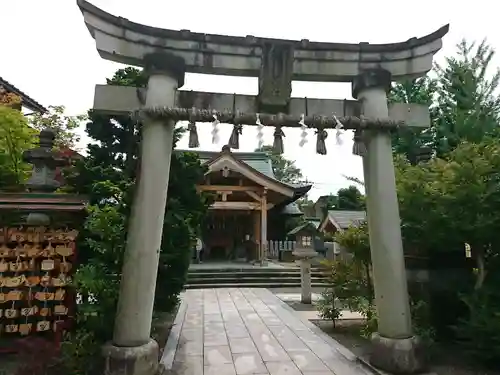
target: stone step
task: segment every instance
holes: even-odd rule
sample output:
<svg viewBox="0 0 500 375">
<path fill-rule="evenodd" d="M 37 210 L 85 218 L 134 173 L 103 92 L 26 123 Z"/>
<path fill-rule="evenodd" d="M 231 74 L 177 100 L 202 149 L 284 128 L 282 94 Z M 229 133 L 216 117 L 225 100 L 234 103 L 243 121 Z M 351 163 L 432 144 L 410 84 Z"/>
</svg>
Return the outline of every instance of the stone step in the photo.
<svg viewBox="0 0 500 375">
<path fill-rule="evenodd" d="M 261 272 L 257 273 L 253 272 L 221 272 L 215 273 L 195 272 L 197 273 L 188 272 L 188 278 L 194 277 L 197 278 L 207 278 L 232 277 L 258 277 L 277 278 L 296 277 L 300 277 L 300 272 L 291 272 L 271 273 Z M 313 272 L 310 274 L 314 277 L 320 277 L 324 278 L 326 276 L 322 273 L 318 272 Z"/>
<path fill-rule="evenodd" d="M 296 277 L 278 278 L 259 277 L 251 276 L 232 276 L 228 275 L 224 277 L 211 278 L 193 277 L 188 277 L 187 283 L 191 284 L 212 283 L 236 283 L 269 282 L 300 282 L 300 276 Z M 324 282 L 325 279 L 321 277 L 314 277 L 310 277 L 312 282 Z"/>
<path fill-rule="evenodd" d="M 194 289 L 229 288 L 300 288 L 300 281 L 298 282 L 290 282 L 286 283 L 278 282 L 252 283 L 229 283 L 225 284 L 221 283 L 191 284 L 186 284 L 184 289 Z M 323 287 L 326 285 L 323 283 L 312 283 L 312 287 Z"/>
<path fill-rule="evenodd" d="M 280 268 L 266 267 L 257 267 L 253 268 L 249 267 L 223 268 L 224 267 L 209 268 L 208 266 L 188 270 L 186 289 L 200 288 L 239 287 L 276 288 L 300 287 L 301 283 L 300 278 L 300 267 L 284 267 Z M 312 286 L 326 286 L 326 274 L 322 268 L 314 267 L 311 273 Z"/>
<path fill-rule="evenodd" d="M 200 273 L 234 273 L 238 272 L 251 273 L 268 273 L 272 274 L 287 273 L 300 273 L 300 268 L 296 267 L 284 268 L 278 268 L 265 267 L 261 268 L 193 268 L 189 269 L 189 274 Z M 321 268 L 317 268 L 314 267 L 310 270 L 313 272 L 323 273 L 326 271 Z"/>
</svg>

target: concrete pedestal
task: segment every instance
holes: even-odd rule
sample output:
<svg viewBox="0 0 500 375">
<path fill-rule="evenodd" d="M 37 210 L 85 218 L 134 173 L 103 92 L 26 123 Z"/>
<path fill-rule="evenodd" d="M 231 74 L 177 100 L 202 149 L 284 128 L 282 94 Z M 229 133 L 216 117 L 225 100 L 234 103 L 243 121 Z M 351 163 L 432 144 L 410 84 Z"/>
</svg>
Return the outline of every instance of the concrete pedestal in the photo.
<svg viewBox="0 0 500 375">
<path fill-rule="evenodd" d="M 156 375 L 158 371 L 159 348 L 157 342 L 151 339 L 148 343 L 144 345 L 132 347 L 119 347 L 115 346 L 110 343 L 106 345 L 102 348 L 102 355 L 104 359 L 104 375 Z"/>
<path fill-rule="evenodd" d="M 310 259 L 300 259 L 301 287 L 301 303 L 306 304 L 312 304 L 312 298 L 311 275 L 311 263 Z"/>
<path fill-rule="evenodd" d="M 301 303 L 306 304 L 312 304 L 312 296 L 311 273 L 311 259 L 317 255 L 317 252 L 310 250 L 300 250 L 300 249 L 293 252 L 293 254 L 298 260 L 300 266 L 301 284 Z"/>
<path fill-rule="evenodd" d="M 427 365 L 428 361 L 427 354 L 419 338 L 414 336 L 404 339 L 400 339 L 386 338 L 375 332 L 372 336 L 372 350 L 370 358 L 370 363 L 374 366 L 394 374 L 411 374 L 420 373 L 427 370 Z"/>
</svg>

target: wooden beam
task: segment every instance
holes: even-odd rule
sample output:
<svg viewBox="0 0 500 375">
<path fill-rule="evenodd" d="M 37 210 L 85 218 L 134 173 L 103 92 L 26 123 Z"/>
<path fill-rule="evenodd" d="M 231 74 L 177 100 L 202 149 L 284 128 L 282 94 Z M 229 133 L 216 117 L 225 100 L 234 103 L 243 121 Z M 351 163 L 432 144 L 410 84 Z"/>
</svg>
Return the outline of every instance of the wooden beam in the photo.
<svg viewBox="0 0 500 375">
<path fill-rule="evenodd" d="M 220 191 L 233 192 L 262 192 L 263 188 L 255 186 L 251 186 L 221 185 L 200 185 L 196 187 L 198 191 L 212 191 L 216 192 Z"/>
<path fill-rule="evenodd" d="M 256 201 L 259 202 L 261 202 L 262 199 L 259 195 L 252 191 L 245 191 L 246 193 Z"/>
<path fill-rule="evenodd" d="M 252 211 L 257 210 L 261 210 L 261 204 L 257 202 L 244 202 L 222 201 L 215 201 L 208 209 L 215 210 L 250 210 Z M 275 206 L 271 203 L 266 203 L 266 209 L 269 210 Z"/>
<path fill-rule="evenodd" d="M 218 194 L 220 195 L 223 202 L 227 201 L 227 196 L 231 194 L 232 194 L 232 192 L 226 191 L 217 191 L 217 195 Z"/>
<path fill-rule="evenodd" d="M 220 201 L 215 201 L 210 207 L 210 209 L 221 210 L 260 210 L 260 203 L 248 202 L 234 202 L 228 201 L 224 202 Z"/>
</svg>

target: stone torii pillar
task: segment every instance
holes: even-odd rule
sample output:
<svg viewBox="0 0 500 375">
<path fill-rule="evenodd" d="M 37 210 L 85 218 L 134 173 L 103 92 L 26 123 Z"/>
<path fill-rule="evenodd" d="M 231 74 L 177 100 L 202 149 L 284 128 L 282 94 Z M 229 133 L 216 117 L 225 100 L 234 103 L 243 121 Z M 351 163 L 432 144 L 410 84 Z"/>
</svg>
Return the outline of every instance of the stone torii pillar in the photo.
<svg viewBox="0 0 500 375">
<path fill-rule="evenodd" d="M 119 299 L 112 343 L 103 348 L 106 374 L 124 374 L 145 375 L 154 374 L 158 365 L 158 345 L 150 336 L 158 266 L 167 196 L 175 121 L 152 120 L 145 118 L 143 122 L 140 152 L 140 168 L 130 220 L 123 267 Z M 145 104 L 145 108 L 152 108 L 175 105 L 176 90 L 184 84 L 184 59 L 165 53 L 153 53 L 144 56 L 145 69 L 149 76 Z"/>
<path fill-rule="evenodd" d="M 372 336 L 372 352 L 370 360 L 372 364 L 386 370 L 398 373 L 413 373 L 421 371 L 425 366 L 422 356 L 420 341 L 412 332 L 410 309 L 400 224 L 399 211 L 396 188 L 390 131 L 377 130 L 364 133 L 364 140 L 367 151 L 363 161 L 367 202 L 368 223 L 373 272 L 373 277 L 378 320 L 378 332 Z M 352 87 L 353 96 L 361 102 L 363 115 L 379 119 L 388 118 L 387 93 L 391 86 L 391 73 L 382 69 L 369 69 L 354 79 Z"/>
</svg>

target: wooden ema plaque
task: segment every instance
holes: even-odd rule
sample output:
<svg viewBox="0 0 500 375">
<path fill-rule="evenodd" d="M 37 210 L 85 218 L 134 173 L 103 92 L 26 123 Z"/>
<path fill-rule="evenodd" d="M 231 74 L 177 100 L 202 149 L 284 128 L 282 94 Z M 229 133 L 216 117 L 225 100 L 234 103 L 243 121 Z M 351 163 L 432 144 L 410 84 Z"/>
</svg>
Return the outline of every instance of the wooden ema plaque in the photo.
<svg viewBox="0 0 500 375">
<path fill-rule="evenodd" d="M 42 227 L 23 227 L 19 228 L 0 228 L 0 338 L 34 335 L 48 336 L 65 329 L 70 318 L 70 313 L 73 309 L 75 299 L 70 287 L 71 275 L 76 258 L 75 242 L 78 232 L 74 230 L 58 230 Z"/>
</svg>

